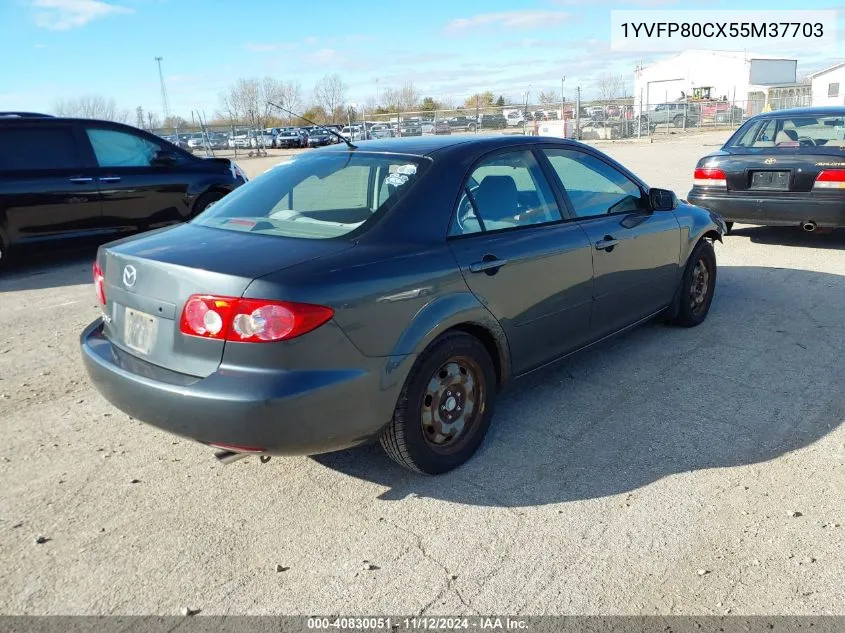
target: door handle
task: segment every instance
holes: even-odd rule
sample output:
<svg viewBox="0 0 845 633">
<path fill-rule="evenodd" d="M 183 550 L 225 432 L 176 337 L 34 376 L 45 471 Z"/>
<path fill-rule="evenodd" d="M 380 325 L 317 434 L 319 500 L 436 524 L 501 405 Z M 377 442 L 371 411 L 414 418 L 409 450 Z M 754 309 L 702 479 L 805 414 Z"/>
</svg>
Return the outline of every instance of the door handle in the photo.
<svg viewBox="0 0 845 633">
<path fill-rule="evenodd" d="M 475 273 L 484 272 L 491 275 L 496 273 L 498 269 L 507 264 L 507 260 L 499 259 L 494 256 L 488 255 L 483 258 L 482 261 L 470 264 L 470 272 Z"/>
<path fill-rule="evenodd" d="M 69 178 L 69 182 L 76 184 L 82 184 L 89 183 L 93 181 L 93 177 L 76 176 L 78 177 L 73 177 Z"/>
<path fill-rule="evenodd" d="M 595 243 L 595 248 L 598 250 L 610 250 L 618 244 L 618 240 L 614 239 L 611 235 L 606 235 L 603 239 Z"/>
<path fill-rule="evenodd" d="M 104 176 L 99 178 L 99 181 L 102 182 L 109 183 L 114 182 L 118 182 L 122 179 L 118 176 Z"/>
</svg>

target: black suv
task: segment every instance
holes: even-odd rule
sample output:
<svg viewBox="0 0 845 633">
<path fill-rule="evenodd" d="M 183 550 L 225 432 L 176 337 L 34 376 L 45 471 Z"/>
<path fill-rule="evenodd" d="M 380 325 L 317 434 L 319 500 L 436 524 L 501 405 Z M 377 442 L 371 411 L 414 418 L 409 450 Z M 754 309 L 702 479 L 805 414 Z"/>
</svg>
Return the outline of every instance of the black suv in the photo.
<svg viewBox="0 0 845 633">
<path fill-rule="evenodd" d="M 246 181 L 247 177 L 234 162 L 224 158 L 206 158 L 193 155 L 158 137 L 131 126 L 101 120 L 61 118 L 31 113 L 0 113 L 0 268 L 8 260 L 12 249 L 35 243 L 70 238 L 142 231 L 188 220 Z"/>
</svg>

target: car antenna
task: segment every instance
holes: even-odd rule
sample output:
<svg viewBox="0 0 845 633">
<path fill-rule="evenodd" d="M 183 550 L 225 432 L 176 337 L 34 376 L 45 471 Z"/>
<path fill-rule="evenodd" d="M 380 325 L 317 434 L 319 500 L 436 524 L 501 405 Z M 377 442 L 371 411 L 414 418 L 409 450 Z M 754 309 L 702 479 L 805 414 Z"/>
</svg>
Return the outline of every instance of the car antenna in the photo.
<svg viewBox="0 0 845 633">
<path fill-rule="evenodd" d="M 343 141 L 350 149 L 357 149 L 357 146 L 351 143 L 347 138 L 330 128 L 316 123 L 279 105 L 272 102 L 268 101 L 268 105 L 275 107 L 287 114 L 299 118 L 316 127 L 324 130 Z"/>
</svg>

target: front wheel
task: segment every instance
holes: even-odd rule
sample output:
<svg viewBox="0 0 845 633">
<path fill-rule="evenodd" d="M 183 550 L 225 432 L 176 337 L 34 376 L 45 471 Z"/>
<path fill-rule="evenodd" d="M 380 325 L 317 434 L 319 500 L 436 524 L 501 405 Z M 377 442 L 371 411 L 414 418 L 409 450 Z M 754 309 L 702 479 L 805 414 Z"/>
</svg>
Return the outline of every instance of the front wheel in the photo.
<svg viewBox="0 0 845 633">
<path fill-rule="evenodd" d="M 384 450 L 394 461 L 411 470 L 432 475 L 445 473 L 463 464 L 475 453 L 487 432 L 492 417 L 497 385 L 494 365 L 487 350 L 474 336 L 461 332 L 451 332 L 440 337 L 421 354 L 402 389 L 391 422 L 383 432 L 380 441 Z"/>
<path fill-rule="evenodd" d="M 717 272 L 717 267 L 715 253 L 712 243 L 703 238 L 695 248 L 689 258 L 681 281 L 678 313 L 674 320 L 675 324 L 685 327 L 693 327 L 701 324 L 707 318 L 714 294 Z"/>
<path fill-rule="evenodd" d="M 3 237 L 2 233 L 0 233 L 0 271 L 7 267 L 10 259 L 9 249 Z"/>
<path fill-rule="evenodd" d="M 193 216 L 199 215 L 201 213 L 212 204 L 223 198 L 223 194 L 216 191 L 203 193 L 197 200 L 193 209 Z"/>
</svg>

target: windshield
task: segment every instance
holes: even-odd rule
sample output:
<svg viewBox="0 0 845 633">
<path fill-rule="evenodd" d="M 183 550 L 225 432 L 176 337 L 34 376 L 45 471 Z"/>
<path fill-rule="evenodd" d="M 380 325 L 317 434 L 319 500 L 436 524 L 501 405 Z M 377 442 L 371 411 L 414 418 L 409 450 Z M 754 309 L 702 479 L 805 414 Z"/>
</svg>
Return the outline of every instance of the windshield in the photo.
<svg viewBox="0 0 845 633">
<path fill-rule="evenodd" d="M 244 231 L 274 236 L 319 239 L 337 238 L 352 232 L 367 221 L 395 205 L 420 177 L 428 163 L 426 159 L 416 156 L 354 152 L 316 152 L 291 159 L 272 168 L 259 177 L 240 187 L 196 217 L 191 223 L 225 230 Z"/>
<path fill-rule="evenodd" d="M 816 116 L 796 115 L 791 117 L 769 118 L 746 122 L 728 142 L 726 146 L 751 150 L 758 150 L 767 152 L 800 148 L 820 149 L 824 153 L 845 153 L 845 116 Z"/>
</svg>

